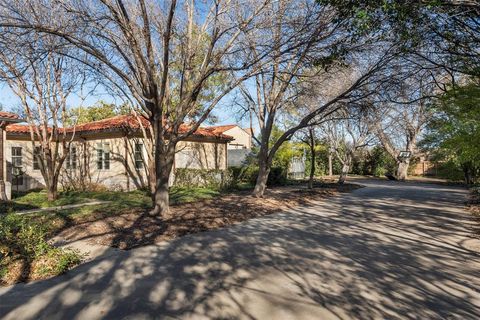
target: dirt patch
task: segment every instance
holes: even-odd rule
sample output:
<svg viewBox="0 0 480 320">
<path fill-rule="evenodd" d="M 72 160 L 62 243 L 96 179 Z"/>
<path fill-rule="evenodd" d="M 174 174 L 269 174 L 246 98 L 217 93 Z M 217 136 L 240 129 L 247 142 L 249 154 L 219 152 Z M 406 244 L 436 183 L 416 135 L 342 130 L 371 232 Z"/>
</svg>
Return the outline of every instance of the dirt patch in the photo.
<svg viewBox="0 0 480 320">
<path fill-rule="evenodd" d="M 286 187 L 271 189 L 266 192 L 264 198 L 253 198 L 248 191 L 224 195 L 213 199 L 172 206 L 171 210 L 173 218 L 165 220 L 150 215 L 145 209 L 133 208 L 113 216 L 102 216 L 101 214 L 63 230 L 58 236 L 67 242 L 79 240 L 86 240 L 91 243 L 115 247 L 122 249 L 130 249 L 135 247 L 173 239 L 188 234 L 221 228 L 253 218 L 270 214 L 278 211 L 330 197 L 342 192 L 349 192 L 362 186 L 354 184 L 346 184 L 342 186 L 335 184 L 322 184 L 311 190 L 294 187 Z"/>
</svg>

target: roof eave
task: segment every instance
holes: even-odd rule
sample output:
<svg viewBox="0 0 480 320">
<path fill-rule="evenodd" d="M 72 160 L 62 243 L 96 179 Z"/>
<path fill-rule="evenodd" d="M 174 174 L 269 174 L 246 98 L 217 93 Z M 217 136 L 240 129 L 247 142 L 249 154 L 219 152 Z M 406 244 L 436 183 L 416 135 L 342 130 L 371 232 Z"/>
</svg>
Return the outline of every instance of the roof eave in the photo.
<svg viewBox="0 0 480 320">
<path fill-rule="evenodd" d="M 16 119 L 10 118 L 0 117 L 0 122 L 14 123 L 18 123 L 25 122 L 25 120 L 23 119 Z"/>
</svg>

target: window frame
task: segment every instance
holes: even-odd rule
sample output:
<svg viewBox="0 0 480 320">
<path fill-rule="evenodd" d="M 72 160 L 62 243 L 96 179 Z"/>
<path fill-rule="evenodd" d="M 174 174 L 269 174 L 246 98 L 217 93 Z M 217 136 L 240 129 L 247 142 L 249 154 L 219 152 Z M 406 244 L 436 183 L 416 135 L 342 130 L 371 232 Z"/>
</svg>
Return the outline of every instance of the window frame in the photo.
<svg viewBox="0 0 480 320">
<path fill-rule="evenodd" d="M 110 165 L 111 160 L 110 153 L 110 142 L 97 142 L 96 147 L 96 156 L 97 170 L 110 170 L 111 164 Z"/>
<path fill-rule="evenodd" d="M 139 142 L 138 142 L 134 144 L 134 166 L 136 170 L 142 170 L 144 167 L 144 158 L 143 153 L 144 147 L 143 143 Z"/>
<path fill-rule="evenodd" d="M 70 146 L 69 148 L 69 152 L 66 158 L 65 165 L 66 169 L 69 170 L 75 170 L 77 169 L 78 161 L 77 147 L 75 146 Z"/>
<path fill-rule="evenodd" d="M 12 146 L 11 149 L 11 158 L 12 168 L 14 167 L 18 167 L 23 168 L 23 147 L 16 146 Z M 20 165 L 16 165 L 16 163 L 19 159 Z M 19 155 L 14 152 L 19 150 Z"/>
<path fill-rule="evenodd" d="M 41 148 L 41 146 L 34 146 L 32 161 L 33 170 L 38 171 L 36 170 L 40 170 L 40 162 L 38 157 L 40 156 Z"/>
<path fill-rule="evenodd" d="M 17 176 L 13 174 L 13 170 L 16 168 L 21 168 L 19 169 L 23 171 L 23 147 L 19 146 L 12 146 L 11 149 L 11 153 L 12 175 L 12 186 L 23 186 L 24 184 L 24 174 Z M 16 164 L 19 159 L 20 165 L 16 165 Z M 18 155 L 16 151 L 20 151 Z"/>
</svg>

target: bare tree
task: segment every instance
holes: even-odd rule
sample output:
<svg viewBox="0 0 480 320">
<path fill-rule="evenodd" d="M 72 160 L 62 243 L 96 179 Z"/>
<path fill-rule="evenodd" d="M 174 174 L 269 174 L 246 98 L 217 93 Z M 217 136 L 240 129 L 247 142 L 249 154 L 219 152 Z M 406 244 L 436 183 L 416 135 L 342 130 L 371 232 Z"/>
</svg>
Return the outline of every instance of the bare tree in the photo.
<svg viewBox="0 0 480 320">
<path fill-rule="evenodd" d="M 375 43 L 375 51 L 368 51 L 371 57 L 366 57 L 367 49 L 372 42 L 371 36 L 356 40 L 354 45 L 351 40 L 352 33 L 348 31 L 348 22 L 338 18 L 336 11 L 328 5 L 314 4 L 309 1 L 278 1 L 263 12 L 270 18 L 261 20 L 266 22 L 259 35 L 252 33 L 247 39 L 248 43 L 245 47 L 250 56 L 257 57 L 263 48 L 268 47 L 272 57 L 268 63 L 263 64 L 257 75 L 241 87 L 246 107 L 256 120 L 260 128 L 259 137 L 255 138 L 260 147 L 258 155 L 259 173 L 253 195 L 259 197 L 263 196 L 272 161 L 276 152 L 282 143 L 291 138 L 296 131 L 314 124 L 338 108 L 338 102 L 343 101 L 360 99 L 357 90 L 371 80 L 378 70 L 388 63 L 390 56 L 394 51 L 391 46 L 379 40 Z M 342 66 L 334 64 L 338 59 L 349 65 L 349 80 L 339 85 L 339 90 L 332 90 L 336 94 L 326 94 L 318 97 L 318 102 L 314 108 L 301 115 L 276 142 L 271 142 L 271 132 L 280 113 L 295 101 L 297 94 L 295 86 L 309 77 L 325 80 L 319 84 L 325 93 L 336 86 L 328 83 L 327 79 L 335 84 L 335 76 L 342 72 Z M 314 66 L 324 66 L 324 68 L 311 68 Z M 355 58 L 355 53 L 361 53 L 360 55 Z"/>
<path fill-rule="evenodd" d="M 341 109 L 334 115 L 335 119 L 325 122 L 322 128 L 333 153 L 342 165 L 341 172 L 338 181 L 339 184 L 344 184 L 347 176 L 351 169 L 353 159 L 358 150 L 367 146 L 371 142 L 372 138 L 371 130 L 372 124 L 368 117 L 366 117 L 363 111 L 359 113 L 354 114 L 352 109 Z"/>
<path fill-rule="evenodd" d="M 58 183 L 63 164 L 69 153 L 71 142 L 74 136 L 74 130 L 68 132 L 62 128 L 68 118 L 67 109 L 67 98 L 77 87 L 81 81 L 78 65 L 63 56 L 55 53 L 58 43 L 50 37 L 37 37 L 26 39 L 22 37 L 16 39 L 2 36 L 0 48 L 0 77 L 20 99 L 24 114 L 29 126 L 33 155 L 43 177 L 47 190 L 48 200 L 51 201 L 57 198 Z"/>
<path fill-rule="evenodd" d="M 431 70 L 418 70 L 417 74 L 401 81 L 398 85 L 394 85 L 386 92 L 381 95 L 380 99 L 376 104 L 375 112 L 373 120 L 375 133 L 384 148 L 397 162 L 396 178 L 402 182 L 407 178 L 409 165 L 411 160 L 419 155 L 420 151 L 417 147 L 417 143 L 421 134 L 432 114 L 432 110 L 429 106 L 440 92 L 440 88 L 444 86 L 444 84 L 439 85 L 439 79 L 447 79 L 440 74 L 436 74 Z"/>
<path fill-rule="evenodd" d="M 310 170 L 309 174 L 308 187 L 309 189 L 313 189 L 316 167 L 316 142 L 315 127 L 313 126 L 309 126 L 307 131 L 308 131 L 307 139 L 306 140 L 310 150 Z"/>
<path fill-rule="evenodd" d="M 155 192 L 153 193 L 154 207 L 152 213 L 169 217 L 169 181 L 177 143 L 189 136 L 207 119 L 214 108 L 233 88 L 250 76 L 254 64 L 262 58 L 250 56 L 248 60 L 237 59 L 237 53 L 243 49 L 239 44 L 239 39 L 246 36 L 255 29 L 261 12 L 270 1 L 245 0 L 198 2 L 192 0 L 179 2 L 172 0 L 159 2 L 151 0 L 126 1 L 120 0 L 100 0 L 78 1 L 71 0 L 29 1 L 27 6 L 14 2 L 5 0 L 0 2 L 0 16 L 2 32 L 19 32 L 28 31 L 51 34 L 61 38 L 86 53 L 85 57 L 75 57 L 112 82 L 114 86 L 140 106 L 139 112 L 149 120 L 148 136 L 152 139 L 154 154 Z M 220 79 L 224 80 L 215 86 L 208 85 Z M 235 73 L 236 77 L 230 77 L 230 73 Z"/>
</svg>

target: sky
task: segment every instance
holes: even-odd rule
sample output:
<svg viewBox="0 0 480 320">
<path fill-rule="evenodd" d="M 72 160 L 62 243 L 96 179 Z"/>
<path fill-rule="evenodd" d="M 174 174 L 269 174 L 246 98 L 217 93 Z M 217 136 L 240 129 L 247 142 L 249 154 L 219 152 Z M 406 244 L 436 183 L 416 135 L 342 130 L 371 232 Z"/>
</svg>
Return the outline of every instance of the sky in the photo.
<svg viewBox="0 0 480 320">
<path fill-rule="evenodd" d="M 121 104 L 120 100 L 115 98 L 111 95 L 99 89 L 97 89 L 94 93 L 84 97 L 80 94 L 76 94 L 69 97 L 68 102 L 68 107 L 74 107 L 82 105 L 85 106 L 90 106 L 101 100 L 107 103 L 114 103 Z M 235 116 L 237 112 L 233 108 L 231 105 L 231 97 L 226 97 L 219 106 L 215 109 L 213 113 L 217 118 L 218 120 L 214 125 L 237 124 L 244 127 L 248 127 L 250 125 L 245 121 L 239 121 Z M 0 103 L 2 106 L 4 111 L 10 111 L 14 112 L 17 110 L 21 110 L 21 101 L 6 84 L 0 84 Z"/>
</svg>

